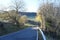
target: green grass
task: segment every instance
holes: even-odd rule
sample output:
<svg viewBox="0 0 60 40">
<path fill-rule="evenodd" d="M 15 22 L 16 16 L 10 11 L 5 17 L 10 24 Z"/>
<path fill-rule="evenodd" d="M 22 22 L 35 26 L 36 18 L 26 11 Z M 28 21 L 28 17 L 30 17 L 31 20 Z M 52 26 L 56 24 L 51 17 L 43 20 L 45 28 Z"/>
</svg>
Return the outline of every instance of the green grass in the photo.
<svg viewBox="0 0 60 40">
<path fill-rule="evenodd" d="M 48 22 L 47 21 L 45 25 L 47 26 L 45 27 L 50 27 L 51 24 Z"/>
<path fill-rule="evenodd" d="M 36 26 L 28 23 L 26 23 L 25 26 Z"/>
</svg>

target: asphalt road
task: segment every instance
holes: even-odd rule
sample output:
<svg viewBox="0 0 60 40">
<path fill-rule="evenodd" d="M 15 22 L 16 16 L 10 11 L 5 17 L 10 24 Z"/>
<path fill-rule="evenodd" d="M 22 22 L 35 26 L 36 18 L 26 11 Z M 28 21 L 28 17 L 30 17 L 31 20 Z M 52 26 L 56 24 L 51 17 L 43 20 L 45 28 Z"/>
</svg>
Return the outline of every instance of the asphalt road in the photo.
<svg viewBox="0 0 60 40">
<path fill-rule="evenodd" d="M 28 28 L 21 30 L 20 31 L 9 34 L 8 35 L 0 36 L 0 40 L 36 40 L 37 36 L 37 30 L 33 29 L 31 28 L 32 27 Z"/>
</svg>

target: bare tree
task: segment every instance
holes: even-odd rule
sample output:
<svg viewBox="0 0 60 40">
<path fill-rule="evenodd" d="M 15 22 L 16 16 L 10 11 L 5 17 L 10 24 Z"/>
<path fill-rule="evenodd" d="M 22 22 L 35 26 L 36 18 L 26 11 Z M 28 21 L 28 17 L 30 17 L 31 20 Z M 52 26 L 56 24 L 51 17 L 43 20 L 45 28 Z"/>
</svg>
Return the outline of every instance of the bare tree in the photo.
<svg viewBox="0 0 60 40">
<path fill-rule="evenodd" d="M 25 11 L 25 5 L 23 1 L 24 0 L 13 0 L 12 3 L 13 4 L 9 7 L 16 11 L 17 14 L 19 11 Z"/>
<path fill-rule="evenodd" d="M 12 2 L 12 6 L 11 4 L 10 8 L 15 11 L 12 12 L 11 10 L 8 14 L 10 17 L 17 25 L 18 27 L 20 25 L 18 20 L 19 20 L 20 17 L 20 13 L 18 12 L 24 11 L 24 7 L 25 7 L 23 0 L 13 0 Z M 11 15 L 11 13 L 12 13 L 12 14 Z M 14 16 L 14 14 L 15 14 L 15 15 Z"/>
<path fill-rule="evenodd" d="M 42 5 L 41 4 L 39 10 L 40 16 L 42 14 L 45 18 L 45 25 L 48 21 L 49 22 L 48 25 L 50 25 L 45 27 L 49 29 L 47 30 L 53 31 L 52 29 L 54 28 L 54 32 L 57 32 L 57 29 L 59 31 L 60 30 L 59 26 L 60 20 L 59 22 L 60 18 L 60 6 L 57 5 L 53 3 L 46 3 Z"/>
</svg>

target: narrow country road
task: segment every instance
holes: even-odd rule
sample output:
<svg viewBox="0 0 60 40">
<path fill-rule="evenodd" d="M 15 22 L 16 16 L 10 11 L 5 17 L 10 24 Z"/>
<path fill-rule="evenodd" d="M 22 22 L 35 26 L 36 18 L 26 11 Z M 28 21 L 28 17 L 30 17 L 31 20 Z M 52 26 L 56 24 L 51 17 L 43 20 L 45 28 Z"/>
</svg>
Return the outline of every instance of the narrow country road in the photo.
<svg viewBox="0 0 60 40">
<path fill-rule="evenodd" d="M 36 40 L 37 34 L 37 30 L 35 30 L 31 28 L 28 28 L 24 29 L 20 31 L 9 34 L 8 35 L 0 36 L 0 40 Z"/>
<path fill-rule="evenodd" d="M 1 36 L 0 35 L 0 40 L 38 40 L 38 38 L 37 29 L 39 28 L 35 27 L 30 27 L 25 29 L 24 29 L 17 32 L 12 33 L 7 35 Z"/>
</svg>

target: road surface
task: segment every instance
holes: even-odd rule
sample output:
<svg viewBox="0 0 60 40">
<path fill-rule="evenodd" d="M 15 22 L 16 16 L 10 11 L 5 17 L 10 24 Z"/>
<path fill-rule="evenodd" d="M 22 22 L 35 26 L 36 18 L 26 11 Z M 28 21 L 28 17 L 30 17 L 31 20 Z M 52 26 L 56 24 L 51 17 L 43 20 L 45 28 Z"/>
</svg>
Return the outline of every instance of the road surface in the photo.
<svg viewBox="0 0 60 40">
<path fill-rule="evenodd" d="M 36 40 L 37 36 L 37 30 L 30 28 L 25 28 L 27 29 L 20 30 L 20 31 L 9 34 L 8 35 L 0 36 L 0 40 Z"/>
</svg>

